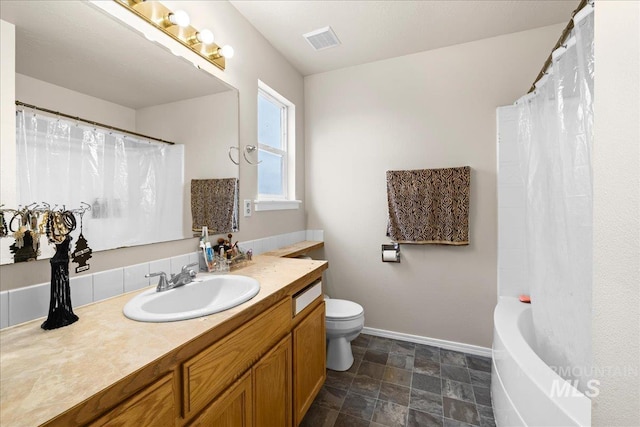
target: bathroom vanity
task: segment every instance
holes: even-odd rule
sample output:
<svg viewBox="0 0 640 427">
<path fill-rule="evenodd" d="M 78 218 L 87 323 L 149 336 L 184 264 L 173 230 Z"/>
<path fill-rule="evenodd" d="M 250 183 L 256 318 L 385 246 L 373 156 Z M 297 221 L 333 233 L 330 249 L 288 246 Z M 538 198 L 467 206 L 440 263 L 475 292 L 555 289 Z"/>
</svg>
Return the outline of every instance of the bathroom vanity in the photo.
<svg viewBox="0 0 640 427">
<path fill-rule="evenodd" d="M 41 331 L 38 320 L 3 330 L 0 334 L 1 358 L 1 389 L 0 424 L 15 426 L 25 425 L 68 426 L 80 425 L 191 426 L 290 426 L 299 424 L 325 380 L 325 310 L 320 284 L 322 273 L 328 266 L 328 262 L 257 255 L 252 263 L 234 272 L 257 279 L 261 286 L 260 292 L 251 300 L 231 309 L 204 317 L 176 322 L 156 323 L 137 322 L 123 317 L 122 308 L 136 293 L 127 294 L 77 309 L 80 320 L 71 326 L 51 331 Z"/>
</svg>

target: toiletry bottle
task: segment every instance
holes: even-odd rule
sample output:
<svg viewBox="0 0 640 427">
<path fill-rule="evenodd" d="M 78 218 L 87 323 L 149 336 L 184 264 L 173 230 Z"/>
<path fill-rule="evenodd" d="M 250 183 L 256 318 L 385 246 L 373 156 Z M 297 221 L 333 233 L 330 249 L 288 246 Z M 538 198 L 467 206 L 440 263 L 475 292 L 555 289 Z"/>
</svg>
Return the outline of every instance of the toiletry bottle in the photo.
<svg viewBox="0 0 640 427">
<path fill-rule="evenodd" d="M 205 249 L 207 268 L 209 272 L 215 271 L 214 270 L 215 265 L 214 258 L 214 254 L 210 242 L 207 241 L 205 244 Z"/>
<path fill-rule="evenodd" d="M 228 272 L 229 270 L 229 265 L 226 258 L 225 251 L 225 247 L 221 245 L 219 252 L 219 256 L 220 270 L 223 272 Z"/>
</svg>

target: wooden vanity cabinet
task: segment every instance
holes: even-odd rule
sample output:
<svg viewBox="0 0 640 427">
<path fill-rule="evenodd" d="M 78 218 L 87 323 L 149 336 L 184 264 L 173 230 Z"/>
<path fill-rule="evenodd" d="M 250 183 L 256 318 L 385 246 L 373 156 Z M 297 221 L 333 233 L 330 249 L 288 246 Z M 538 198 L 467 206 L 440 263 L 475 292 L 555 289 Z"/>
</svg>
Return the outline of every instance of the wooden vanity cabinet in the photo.
<svg viewBox="0 0 640 427">
<path fill-rule="evenodd" d="M 291 401 L 292 397 L 291 388 L 292 362 L 291 357 L 291 336 L 287 335 L 238 380 L 210 404 L 191 422 L 188 426 L 225 427 L 255 427 L 291 426 Z"/>
<path fill-rule="evenodd" d="M 189 426 L 192 427 L 200 426 L 205 427 L 253 427 L 253 400 L 252 381 L 251 371 L 248 371 L 219 397 L 204 410 Z"/>
<path fill-rule="evenodd" d="M 268 353 L 252 367 L 254 403 L 254 418 L 256 427 L 287 426 L 292 426 L 292 342 L 291 335 L 287 335 Z"/>
<path fill-rule="evenodd" d="M 238 329 L 185 362 L 182 366 L 183 390 L 183 419 L 190 425 L 225 426 L 250 426 L 263 427 L 299 425 L 321 388 L 326 378 L 325 317 L 325 303 L 319 296 L 297 314 L 293 315 L 291 311 L 291 299 L 284 300 Z M 233 380 L 242 374 L 241 380 Z"/>
<path fill-rule="evenodd" d="M 120 403 L 92 422 L 90 426 L 137 426 L 282 427 L 298 426 L 322 387 L 326 377 L 325 305 L 320 292 L 320 281 L 316 280 L 292 296 L 287 296 L 234 330 L 172 365 L 169 372 Z"/>
<path fill-rule="evenodd" d="M 107 426 L 111 427 L 118 426 L 170 426 L 175 424 L 176 412 L 177 414 L 174 393 L 174 383 L 173 374 L 168 374 L 132 397 L 121 403 L 101 417 L 89 424 L 92 427 Z"/>
<path fill-rule="evenodd" d="M 289 334 L 291 322 L 291 316 L 290 307 L 286 299 L 271 308 L 185 362 L 182 366 L 183 390 L 183 415 L 185 419 L 190 419 L 227 388 L 241 375 L 255 364 L 258 359 L 264 355 L 283 337 Z"/>
<path fill-rule="evenodd" d="M 293 374 L 294 390 L 293 394 L 294 414 L 294 425 L 298 426 L 320 390 L 326 378 L 326 359 L 325 304 L 322 300 L 310 313 L 306 314 L 309 309 L 302 312 L 297 316 L 302 317 L 293 329 Z"/>
<path fill-rule="evenodd" d="M 321 275 L 328 267 L 327 261 L 306 261 L 260 256 L 243 271 L 262 282 L 260 293 L 252 301 L 226 312 L 174 324 L 135 323 L 125 318 L 121 309 L 132 296 L 124 294 L 81 309 L 85 320 L 70 328 L 44 334 L 31 322 L 2 331 L 3 355 L 8 355 L 3 366 L 2 393 L 12 396 L 2 402 L 2 424 L 50 427 L 101 426 L 225 426 L 290 427 L 299 425 L 325 381 L 325 304 L 322 297 Z M 61 354 L 82 354 L 89 362 L 78 364 L 77 358 L 53 358 L 42 352 L 34 352 L 28 345 L 35 340 L 42 340 L 37 348 L 46 348 Z M 30 371 L 31 365 L 41 367 Z M 315 248 L 320 242 L 310 242 Z M 38 384 L 36 388 L 23 385 Z M 56 375 L 42 375 L 50 371 Z"/>
<path fill-rule="evenodd" d="M 320 296 L 297 314 L 291 312 L 291 299 L 284 299 L 242 326 L 185 361 L 174 370 L 94 421 L 90 426 L 183 426 L 232 427 L 281 427 L 298 426 L 320 390 L 326 378 L 325 319 L 325 304 Z M 182 408 L 177 407 L 181 400 Z"/>
</svg>

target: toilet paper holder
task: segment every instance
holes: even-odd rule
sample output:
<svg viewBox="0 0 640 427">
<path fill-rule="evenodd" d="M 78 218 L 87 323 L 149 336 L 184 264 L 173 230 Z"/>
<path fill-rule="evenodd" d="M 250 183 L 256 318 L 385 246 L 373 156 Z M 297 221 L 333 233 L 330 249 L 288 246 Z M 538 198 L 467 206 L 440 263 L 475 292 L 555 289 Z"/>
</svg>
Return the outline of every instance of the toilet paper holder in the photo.
<svg viewBox="0 0 640 427">
<path fill-rule="evenodd" d="M 381 256 L 382 262 L 395 262 L 400 263 L 400 245 L 397 243 L 393 243 L 391 244 L 382 244 L 381 251 Z"/>
</svg>

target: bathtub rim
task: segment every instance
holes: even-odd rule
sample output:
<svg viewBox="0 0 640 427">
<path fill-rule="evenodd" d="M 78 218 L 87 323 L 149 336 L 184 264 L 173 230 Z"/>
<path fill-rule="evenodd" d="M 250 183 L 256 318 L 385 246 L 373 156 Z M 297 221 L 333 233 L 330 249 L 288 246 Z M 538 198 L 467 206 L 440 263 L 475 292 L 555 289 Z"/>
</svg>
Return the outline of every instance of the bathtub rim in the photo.
<svg viewBox="0 0 640 427">
<path fill-rule="evenodd" d="M 523 315 L 530 315 L 531 305 L 522 303 L 515 297 L 500 296 L 494 312 L 494 340 L 492 348 L 494 362 L 493 366 L 506 392 L 505 396 L 523 421 L 528 418 L 515 405 L 517 399 L 510 392 L 515 391 L 509 383 L 513 383 L 514 379 L 503 378 L 504 371 L 509 369 L 508 363 L 499 352 L 502 351 L 510 357 L 518 370 L 527 374 L 524 379 L 535 385 L 537 396 L 543 396 L 559 410 L 565 417 L 576 425 L 585 426 L 591 425 L 591 400 L 585 395 L 569 384 L 572 389 L 572 395 L 568 397 L 554 397 L 550 395 L 551 385 L 555 382 L 567 382 L 545 363 L 535 352 L 523 336 L 520 327 Z M 494 388 L 492 382 L 492 393 L 503 393 L 496 387 Z M 496 422 L 499 417 L 496 413 Z"/>
</svg>

